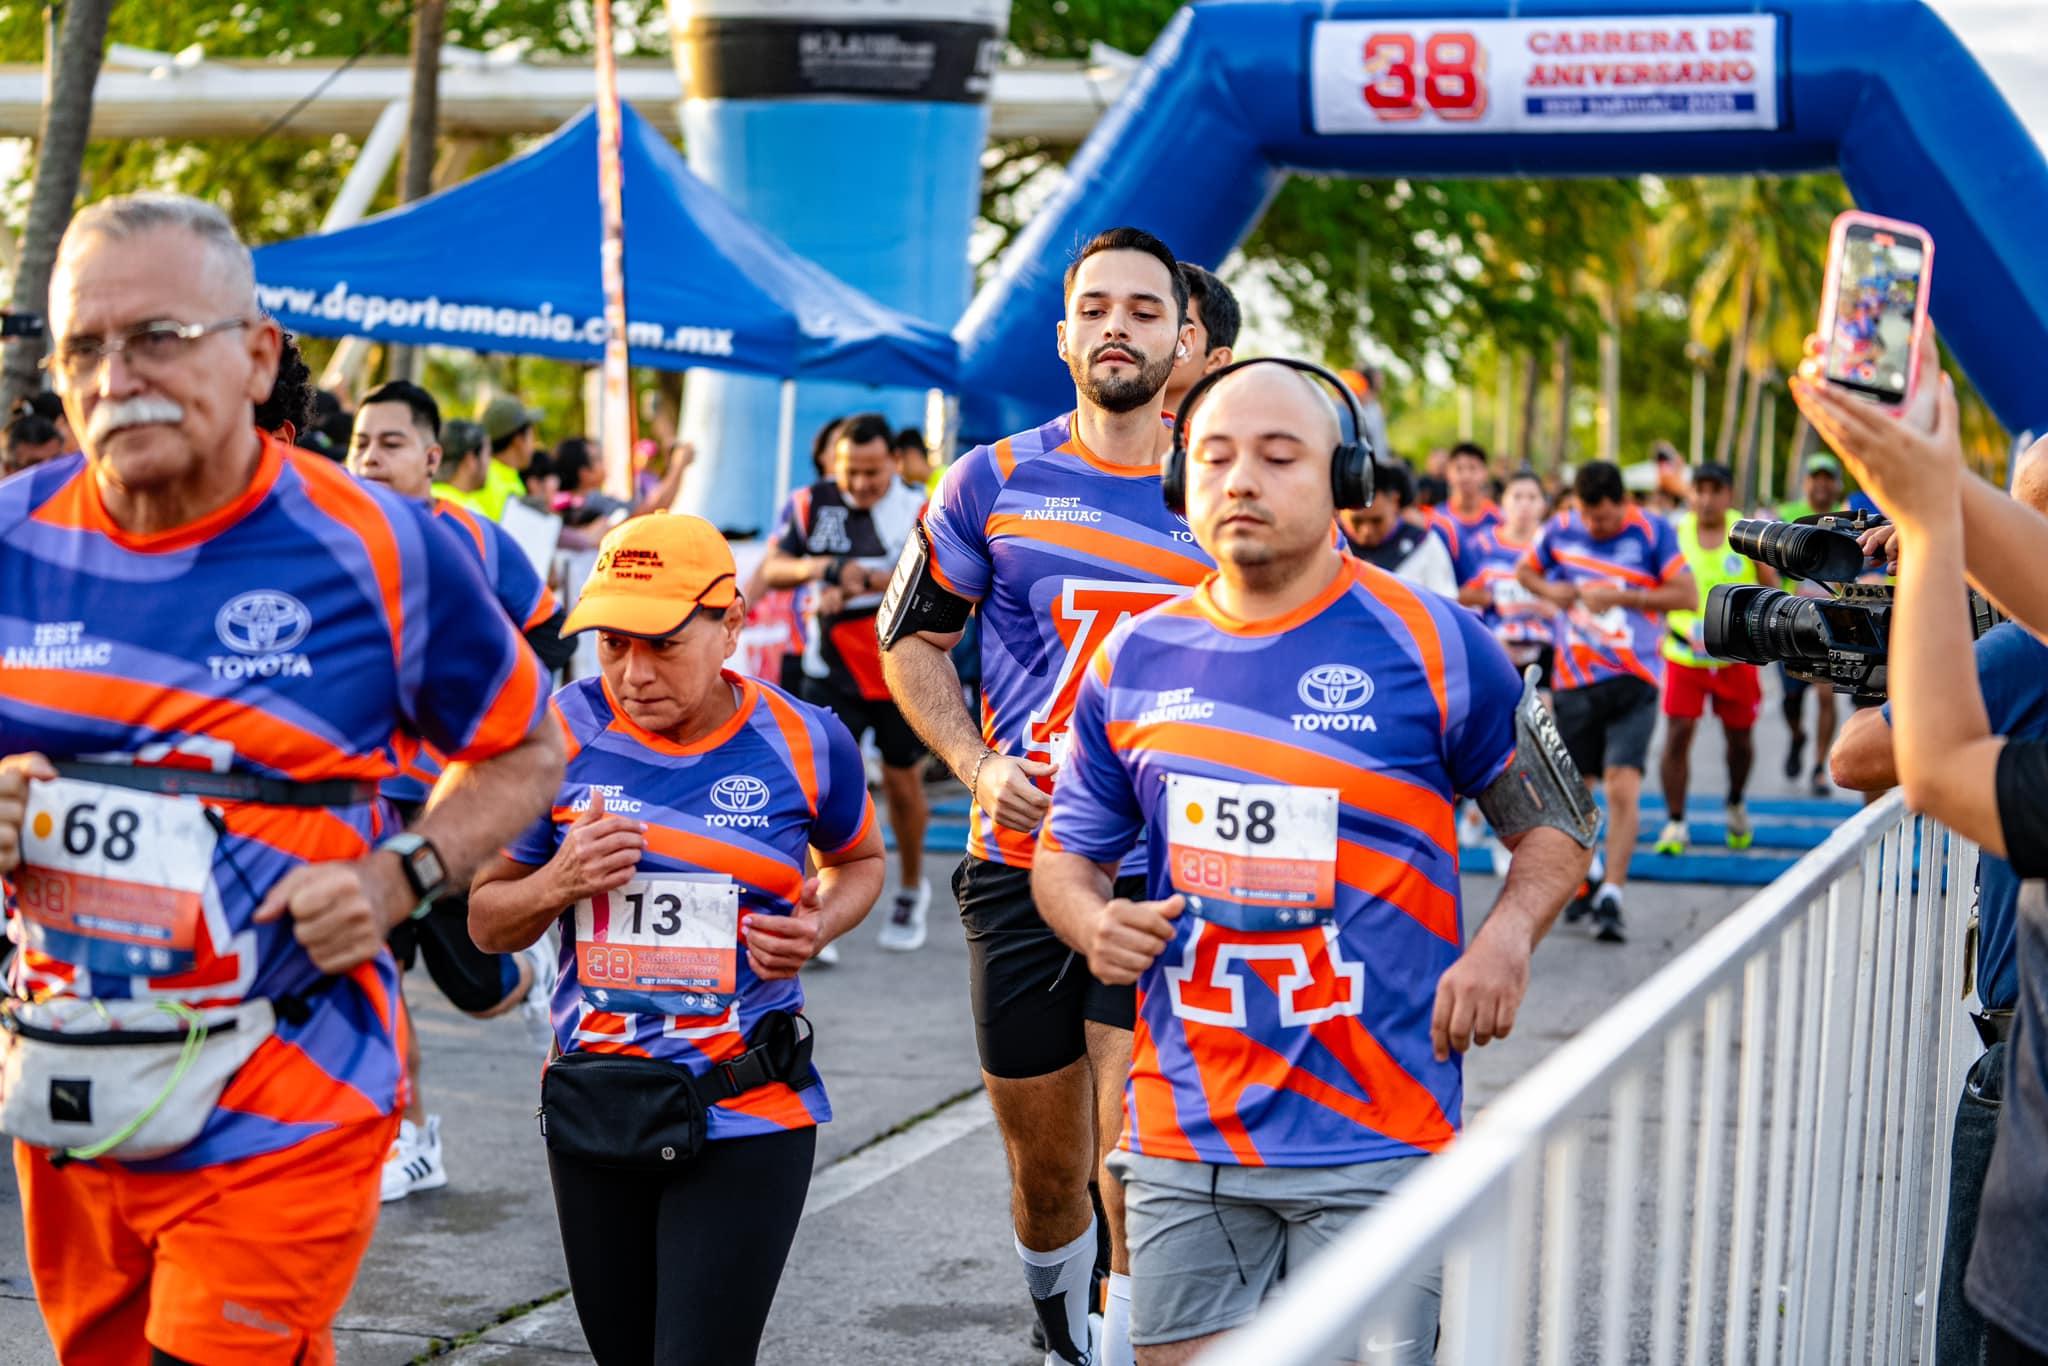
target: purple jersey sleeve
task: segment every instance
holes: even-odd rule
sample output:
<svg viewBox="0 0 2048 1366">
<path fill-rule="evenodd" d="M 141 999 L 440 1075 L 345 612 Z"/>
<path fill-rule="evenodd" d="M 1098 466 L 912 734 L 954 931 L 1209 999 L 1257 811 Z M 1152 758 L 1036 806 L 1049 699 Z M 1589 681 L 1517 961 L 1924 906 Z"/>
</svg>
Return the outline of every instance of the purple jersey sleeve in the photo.
<svg viewBox="0 0 2048 1366">
<path fill-rule="evenodd" d="M 1538 531 L 1528 556 L 1545 575 L 1553 574 L 1559 565 L 1551 544 L 1552 536 L 1556 523 L 1544 524 Z"/>
<path fill-rule="evenodd" d="M 552 614 L 553 605 L 550 592 L 524 551 L 497 523 L 478 519 L 494 549 L 486 560 L 495 596 L 513 622 L 524 631 Z"/>
<path fill-rule="evenodd" d="M 807 553 L 808 520 L 805 514 L 810 498 L 809 490 L 798 490 L 792 494 L 776 517 L 771 539 L 776 550 L 787 555 L 803 555 Z"/>
<path fill-rule="evenodd" d="M 476 559 L 434 525 L 428 509 L 406 504 L 404 514 L 417 519 L 427 593 L 423 621 L 414 616 L 395 624 L 401 632 L 407 715 L 419 735 L 452 760 L 481 759 L 512 749 L 544 718 L 549 696 L 540 662 L 526 645 L 518 626 L 504 613 L 478 609 L 481 602 L 495 597 Z"/>
<path fill-rule="evenodd" d="M 931 544 L 933 564 L 940 581 L 957 596 L 977 602 L 987 595 L 992 581 L 992 560 L 986 532 L 987 519 L 1003 483 L 992 447 L 977 447 L 946 470 L 937 492 L 926 511 L 924 522 Z"/>
<path fill-rule="evenodd" d="M 1657 567 L 1659 583 L 1668 582 L 1687 567 L 1673 526 L 1666 518 L 1651 516 L 1650 521 L 1653 529 L 1651 563 Z"/>
<path fill-rule="evenodd" d="M 1461 796 L 1477 796 L 1498 777 L 1517 747 L 1514 714 L 1522 690 L 1514 665 L 1486 625 L 1471 613 L 1461 611 L 1447 614 L 1454 619 L 1467 666 L 1462 708 L 1452 710 L 1445 737 L 1447 768 L 1455 791 Z"/>
<path fill-rule="evenodd" d="M 835 715 L 821 709 L 813 712 L 822 726 L 825 750 L 818 810 L 810 841 L 814 848 L 834 854 L 854 844 L 865 834 L 872 818 L 864 761 L 857 741 Z"/>
<path fill-rule="evenodd" d="M 1102 863 L 1116 863 L 1137 846 L 1144 833 L 1144 816 L 1124 762 L 1112 745 L 1107 732 L 1110 692 L 1109 678 L 1114 666 L 1114 649 L 1123 628 L 1106 643 L 1086 671 L 1078 691 L 1070 732 L 1067 762 L 1056 783 L 1045 838 L 1047 848 L 1077 854 Z"/>
<path fill-rule="evenodd" d="M 538 867 L 549 862 L 559 847 L 560 831 L 551 813 L 544 812 L 505 849 L 506 856 L 521 864 Z"/>
</svg>

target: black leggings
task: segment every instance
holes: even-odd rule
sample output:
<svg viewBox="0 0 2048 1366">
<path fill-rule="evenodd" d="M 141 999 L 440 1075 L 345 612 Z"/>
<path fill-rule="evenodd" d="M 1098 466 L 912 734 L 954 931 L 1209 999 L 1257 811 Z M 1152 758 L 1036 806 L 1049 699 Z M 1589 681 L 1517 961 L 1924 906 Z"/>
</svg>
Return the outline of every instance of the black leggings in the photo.
<svg viewBox="0 0 2048 1366">
<path fill-rule="evenodd" d="M 699 1155 L 675 1173 L 640 1172 L 595 1166 L 548 1153 L 559 1223 L 578 1316 L 597 1366 L 742 1366 L 753 1362 L 807 1195 L 816 1147 L 816 1128 L 809 1126 L 780 1133 L 707 1142 Z"/>
</svg>

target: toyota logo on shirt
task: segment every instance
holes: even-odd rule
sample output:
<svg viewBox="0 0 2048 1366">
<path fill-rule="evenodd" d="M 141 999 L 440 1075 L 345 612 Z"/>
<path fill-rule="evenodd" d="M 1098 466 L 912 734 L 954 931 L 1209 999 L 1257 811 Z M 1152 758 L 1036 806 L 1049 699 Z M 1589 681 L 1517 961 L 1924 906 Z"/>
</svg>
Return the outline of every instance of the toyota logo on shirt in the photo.
<svg viewBox="0 0 2048 1366">
<path fill-rule="evenodd" d="M 711 789 L 711 799 L 722 811 L 706 815 L 707 824 L 718 827 L 766 827 L 769 819 L 761 813 L 769 803 L 770 793 L 766 784 L 757 778 L 745 775 L 732 775 L 719 780 Z"/>
<path fill-rule="evenodd" d="M 1301 676 L 1297 691 L 1303 702 L 1317 711 L 1331 713 L 1355 711 L 1370 701 L 1374 691 L 1374 685 L 1369 675 L 1354 666 L 1334 663 L 1313 667 Z"/>
<path fill-rule="evenodd" d="M 261 655 L 290 650 L 306 637 L 312 624 L 310 612 L 293 595 L 273 590 L 256 590 L 241 594 L 221 608 L 216 619 L 216 632 L 223 644 L 244 655 Z"/>
<path fill-rule="evenodd" d="M 1374 695 L 1374 682 L 1364 670 L 1346 664 L 1329 663 L 1312 668 L 1299 677 L 1297 694 L 1312 711 L 1294 714 L 1290 717 L 1294 730 L 1377 732 L 1376 722 L 1370 714 L 1356 714 Z"/>
</svg>

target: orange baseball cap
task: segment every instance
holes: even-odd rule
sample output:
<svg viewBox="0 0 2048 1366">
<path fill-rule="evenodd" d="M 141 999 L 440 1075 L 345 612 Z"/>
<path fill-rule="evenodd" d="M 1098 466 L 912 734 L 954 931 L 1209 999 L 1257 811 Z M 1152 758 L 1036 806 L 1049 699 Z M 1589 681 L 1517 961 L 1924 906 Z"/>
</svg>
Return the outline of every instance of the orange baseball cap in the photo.
<svg viewBox="0 0 2048 1366">
<path fill-rule="evenodd" d="M 659 512 L 629 519 L 604 536 L 593 571 L 562 628 L 564 636 L 593 628 L 656 640 L 674 635 L 703 607 L 723 612 L 739 596 L 735 560 L 724 538 L 712 524 L 699 517 Z"/>
</svg>

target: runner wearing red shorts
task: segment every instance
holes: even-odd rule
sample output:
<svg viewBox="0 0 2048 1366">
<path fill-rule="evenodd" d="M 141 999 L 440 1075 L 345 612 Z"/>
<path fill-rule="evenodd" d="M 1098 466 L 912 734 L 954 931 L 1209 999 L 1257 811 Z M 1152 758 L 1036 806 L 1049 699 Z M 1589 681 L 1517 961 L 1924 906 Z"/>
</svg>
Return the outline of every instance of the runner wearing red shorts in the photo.
<svg viewBox="0 0 2048 1366">
<path fill-rule="evenodd" d="M 1657 854 L 1683 854 L 1689 842 L 1686 814 L 1690 751 L 1697 724 L 1710 704 L 1726 735 L 1727 771 L 1726 844 L 1736 850 L 1748 848 L 1754 837 L 1743 799 L 1754 756 L 1752 736 L 1761 704 L 1760 673 L 1753 665 L 1719 661 L 1705 653 L 1702 613 L 1694 610 L 1670 612 L 1662 650 L 1666 663 L 1662 710 L 1668 725 L 1660 772 L 1670 815 L 1654 847 Z M 1674 522 L 1678 540 L 1704 603 L 1708 590 L 1720 583 L 1759 583 L 1759 574 L 1775 579 L 1773 571 L 1735 552 L 1727 543 L 1732 478 L 1724 466 L 1707 462 L 1692 472 L 1689 493 L 1690 511 Z"/>
</svg>

